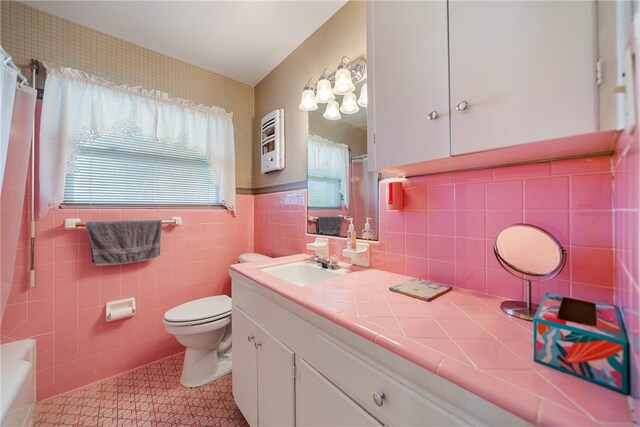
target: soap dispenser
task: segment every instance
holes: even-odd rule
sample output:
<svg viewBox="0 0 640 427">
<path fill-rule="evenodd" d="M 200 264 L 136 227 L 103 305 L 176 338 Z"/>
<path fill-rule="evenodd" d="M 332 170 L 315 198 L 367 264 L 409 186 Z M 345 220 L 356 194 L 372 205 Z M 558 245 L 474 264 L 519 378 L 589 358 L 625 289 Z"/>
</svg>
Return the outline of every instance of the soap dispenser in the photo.
<svg viewBox="0 0 640 427">
<path fill-rule="evenodd" d="M 374 238 L 373 233 L 371 230 L 371 227 L 369 222 L 371 218 L 367 217 L 366 222 L 361 234 L 362 239 L 367 240 L 371 240 Z"/>
<path fill-rule="evenodd" d="M 349 223 L 350 222 L 347 233 L 347 248 L 353 250 L 355 250 L 356 246 L 356 239 L 357 237 L 355 232 L 355 228 L 353 222 L 353 218 L 348 218 Z"/>
</svg>

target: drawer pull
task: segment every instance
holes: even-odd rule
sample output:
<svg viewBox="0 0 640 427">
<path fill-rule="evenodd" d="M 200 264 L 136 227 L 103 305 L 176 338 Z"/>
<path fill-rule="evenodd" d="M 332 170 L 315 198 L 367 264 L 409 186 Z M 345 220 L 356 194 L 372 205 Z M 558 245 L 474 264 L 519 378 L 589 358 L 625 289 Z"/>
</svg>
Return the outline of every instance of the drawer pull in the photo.
<svg viewBox="0 0 640 427">
<path fill-rule="evenodd" d="M 378 406 L 382 406 L 384 402 L 383 402 L 385 398 L 385 394 L 383 393 L 374 392 L 373 395 L 373 399 L 374 403 Z"/>
<path fill-rule="evenodd" d="M 255 342 L 257 343 L 254 343 L 255 348 L 257 349 L 261 347 L 263 345 L 259 342 Z"/>
<path fill-rule="evenodd" d="M 439 118 L 439 113 L 438 115 L 437 111 L 433 111 L 429 113 L 427 117 L 429 121 L 430 120 L 435 120 Z"/>
<path fill-rule="evenodd" d="M 469 106 L 468 102 L 465 100 L 463 100 L 456 105 L 456 110 L 461 111 L 465 111 Z"/>
<path fill-rule="evenodd" d="M 251 342 L 256 338 L 252 335 L 251 335 L 249 336 L 248 337 L 248 341 Z"/>
</svg>

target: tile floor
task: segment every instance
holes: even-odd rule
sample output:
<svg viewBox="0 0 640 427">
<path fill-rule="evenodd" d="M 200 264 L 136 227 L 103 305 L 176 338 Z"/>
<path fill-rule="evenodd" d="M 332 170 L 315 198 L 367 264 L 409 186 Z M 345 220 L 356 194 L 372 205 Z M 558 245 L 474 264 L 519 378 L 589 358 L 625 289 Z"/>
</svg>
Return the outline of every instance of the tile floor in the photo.
<svg viewBox="0 0 640 427">
<path fill-rule="evenodd" d="M 231 374 L 199 388 L 189 389 L 180 385 L 179 380 L 184 354 L 179 354 L 121 375 L 38 403 L 34 411 L 33 426 L 183 426 L 244 426 L 248 425 L 235 403 L 232 395 Z"/>
</svg>

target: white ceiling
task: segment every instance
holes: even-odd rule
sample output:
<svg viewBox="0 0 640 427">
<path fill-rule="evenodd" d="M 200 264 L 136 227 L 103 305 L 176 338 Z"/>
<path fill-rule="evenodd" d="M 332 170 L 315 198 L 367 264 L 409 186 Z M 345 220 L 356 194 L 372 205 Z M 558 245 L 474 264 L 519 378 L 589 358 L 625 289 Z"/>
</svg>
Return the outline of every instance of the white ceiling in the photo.
<svg viewBox="0 0 640 427">
<path fill-rule="evenodd" d="M 169 56 L 254 86 L 260 81 L 342 6 L 347 0 L 297 1 L 65 1 L 50 0 L 32 1 L 26 0 L 27 4 L 44 11 Z"/>
</svg>

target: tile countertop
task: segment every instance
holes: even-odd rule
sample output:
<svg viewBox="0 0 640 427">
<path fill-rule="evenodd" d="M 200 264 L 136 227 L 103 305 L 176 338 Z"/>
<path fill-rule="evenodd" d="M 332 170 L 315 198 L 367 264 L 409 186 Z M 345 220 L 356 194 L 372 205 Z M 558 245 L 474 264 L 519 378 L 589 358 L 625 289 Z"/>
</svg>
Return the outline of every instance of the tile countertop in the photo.
<svg viewBox="0 0 640 427">
<path fill-rule="evenodd" d="M 499 309 L 501 298 L 456 288 L 430 302 L 423 301 L 389 291 L 388 287 L 408 280 L 406 276 L 373 269 L 360 269 L 355 273 L 303 287 L 298 287 L 261 271 L 261 268 L 309 259 L 310 255 L 295 255 L 263 261 L 232 265 L 231 269 L 249 278 L 274 292 L 452 382 L 480 396 L 534 424 L 545 425 L 589 426 L 593 425 L 632 426 L 632 421 L 627 396 L 533 362 L 532 323 L 508 316 Z"/>
</svg>

